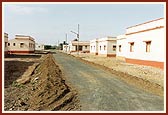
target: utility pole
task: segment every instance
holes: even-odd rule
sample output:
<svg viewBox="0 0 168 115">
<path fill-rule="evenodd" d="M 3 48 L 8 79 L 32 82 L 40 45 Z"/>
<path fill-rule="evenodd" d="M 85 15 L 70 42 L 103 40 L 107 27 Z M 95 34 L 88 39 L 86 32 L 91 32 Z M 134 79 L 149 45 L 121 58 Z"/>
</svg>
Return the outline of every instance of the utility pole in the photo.
<svg viewBox="0 0 168 115">
<path fill-rule="evenodd" d="M 78 56 L 79 54 L 79 23 L 78 25 L 78 32 L 77 33 L 73 31 L 70 31 L 73 33 L 77 35 L 78 43 L 77 48 Z"/>
<path fill-rule="evenodd" d="M 66 49 L 66 53 L 67 51 L 67 32 L 66 35 L 66 43 L 65 41 Z"/>
<path fill-rule="evenodd" d="M 78 32 L 77 36 L 78 40 L 78 57 L 79 55 L 79 23 L 78 26 Z"/>
<path fill-rule="evenodd" d="M 58 50 L 60 50 L 59 41 L 58 39 Z"/>
</svg>

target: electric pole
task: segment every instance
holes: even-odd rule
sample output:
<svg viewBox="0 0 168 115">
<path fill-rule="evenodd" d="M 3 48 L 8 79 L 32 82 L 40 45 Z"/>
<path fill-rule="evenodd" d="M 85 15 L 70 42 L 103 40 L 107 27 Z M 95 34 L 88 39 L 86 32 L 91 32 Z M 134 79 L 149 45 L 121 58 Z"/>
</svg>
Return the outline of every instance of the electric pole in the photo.
<svg viewBox="0 0 168 115">
<path fill-rule="evenodd" d="M 73 33 L 77 35 L 78 42 L 77 47 L 77 51 L 79 56 L 79 23 L 78 25 L 78 32 L 77 33 L 73 31 L 70 31 Z"/>
</svg>

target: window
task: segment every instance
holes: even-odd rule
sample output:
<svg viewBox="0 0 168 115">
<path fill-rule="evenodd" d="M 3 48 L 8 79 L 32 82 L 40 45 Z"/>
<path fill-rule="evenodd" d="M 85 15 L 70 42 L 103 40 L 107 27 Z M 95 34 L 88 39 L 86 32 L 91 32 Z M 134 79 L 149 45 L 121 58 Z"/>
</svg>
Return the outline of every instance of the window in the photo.
<svg viewBox="0 0 168 115">
<path fill-rule="evenodd" d="M 79 51 L 82 51 L 82 46 L 79 46 Z"/>
<path fill-rule="evenodd" d="M 85 49 L 87 49 L 87 46 L 85 46 Z"/>
<path fill-rule="evenodd" d="M 15 43 L 13 43 L 13 46 L 15 46 Z"/>
<path fill-rule="evenodd" d="M 5 42 L 5 46 L 6 48 L 8 43 L 6 42 Z"/>
<path fill-rule="evenodd" d="M 134 52 L 134 42 L 131 42 L 130 45 L 130 52 Z"/>
<path fill-rule="evenodd" d="M 10 46 L 10 43 L 8 43 L 8 46 Z"/>
<path fill-rule="evenodd" d="M 116 51 L 116 45 L 113 45 L 113 51 Z"/>
<path fill-rule="evenodd" d="M 101 47 L 100 45 L 100 49 L 101 51 Z"/>
<path fill-rule="evenodd" d="M 20 43 L 20 48 L 23 48 L 24 44 L 25 43 Z"/>
<path fill-rule="evenodd" d="M 146 41 L 146 52 L 150 52 L 151 41 Z"/>
<path fill-rule="evenodd" d="M 121 45 L 119 45 L 119 52 L 121 52 Z"/>
<path fill-rule="evenodd" d="M 106 50 L 106 45 L 104 45 L 104 50 Z"/>
</svg>

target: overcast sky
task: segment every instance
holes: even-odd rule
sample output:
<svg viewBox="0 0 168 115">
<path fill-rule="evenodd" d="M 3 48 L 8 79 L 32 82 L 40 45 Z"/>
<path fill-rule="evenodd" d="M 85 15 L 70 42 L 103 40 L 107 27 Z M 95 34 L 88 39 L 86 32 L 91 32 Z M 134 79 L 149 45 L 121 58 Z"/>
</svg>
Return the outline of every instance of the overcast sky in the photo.
<svg viewBox="0 0 168 115">
<path fill-rule="evenodd" d="M 31 36 L 35 38 L 36 42 L 53 45 L 58 43 L 58 39 L 60 43 L 65 40 L 65 34 L 68 33 L 68 41 L 73 40 L 77 36 L 69 31 L 77 31 L 77 25 L 80 24 L 80 40 L 86 41 L 97 38 L 109 36 L 117 36 L 125 33 L 127 27 L 131 26 L 148 21 L 159 18 L 164 17 L 164 5 L 160 3 L 158 4 L 52 4 L 8 4 L 10 3 L 4 5 L 4 32 L 9 33 L 9 39 L 13 39 L 16 34 L 27 35 Z"/>
</svg>

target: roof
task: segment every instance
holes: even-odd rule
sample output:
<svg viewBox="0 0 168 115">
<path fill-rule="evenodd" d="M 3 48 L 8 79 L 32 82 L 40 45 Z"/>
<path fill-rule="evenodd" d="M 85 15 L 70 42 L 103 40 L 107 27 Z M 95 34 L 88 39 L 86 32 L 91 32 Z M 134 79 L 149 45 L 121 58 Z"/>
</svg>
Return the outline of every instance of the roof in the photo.
<svg viewBox="0 0 168 115">
<path fill-rule="evenodd" d="M 88 41 L 79 41 L 79 45 L 90 45 L 90 42 Z M 72 45 L 78 45 L 78 41 L 71 41 Z"/>
<path fill-rule="evenodd" d="M 164 19 L 165 18 L 160 18 L 153 20 L 149 21 L 139 24 L 132 26 L 125 28 L 127 29 L 138 26 L 142 25 L 156 21 Z"/>
<path fill-rule="evenodd" d="M 30 37 L 32 36 L 20 35 L 15 35 L 15 39 L 24 39 L 25 41 L 25 39 L 34 41 L 34 38 Z"/>
<path fill-rule="evenodd" d="M 122 39 L 126 39 L 126 35 L 124 33 L 123 35 L 119 35 L 117 36 L 117 40 Z"/>
<path fill-rule="evenodd" d="M 98 39 L 98 41 L 115 41 L 117 37 L 112 37 L 108 36 L 103 38 Z"/>
</svg>

